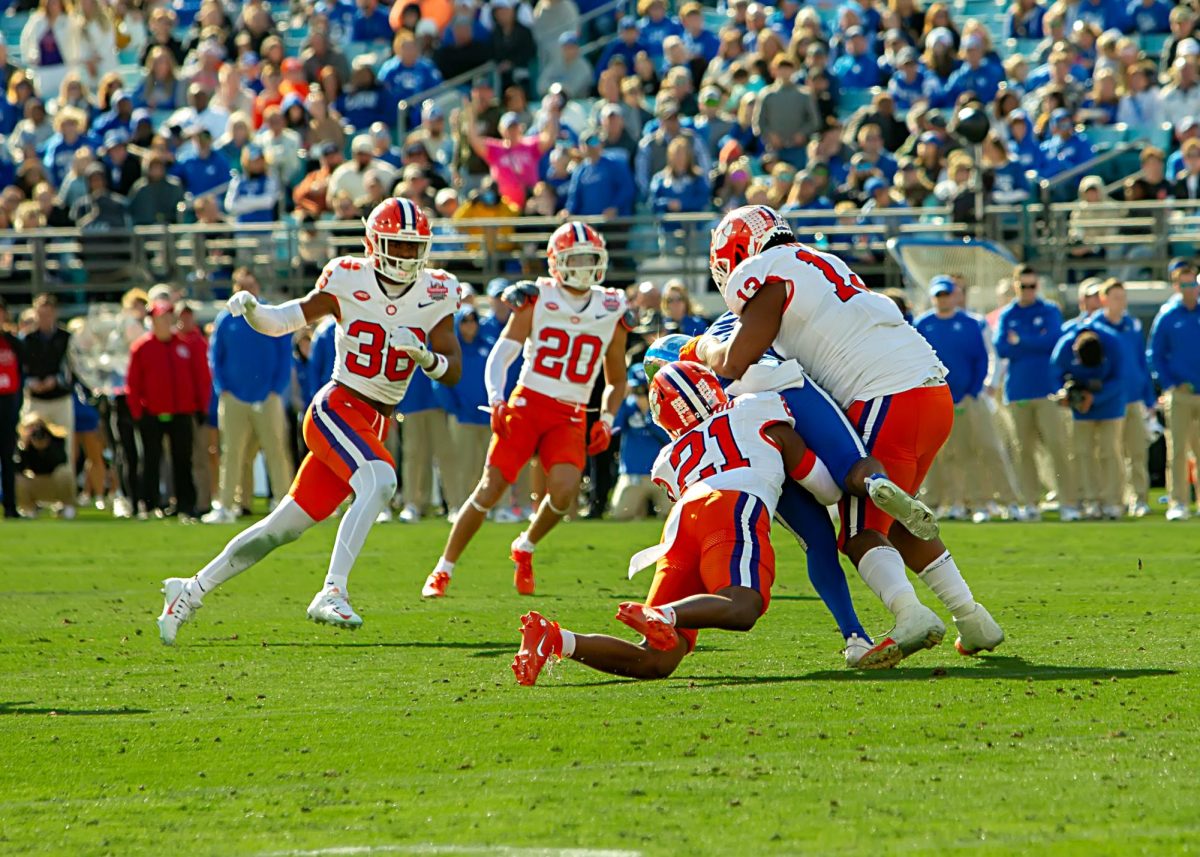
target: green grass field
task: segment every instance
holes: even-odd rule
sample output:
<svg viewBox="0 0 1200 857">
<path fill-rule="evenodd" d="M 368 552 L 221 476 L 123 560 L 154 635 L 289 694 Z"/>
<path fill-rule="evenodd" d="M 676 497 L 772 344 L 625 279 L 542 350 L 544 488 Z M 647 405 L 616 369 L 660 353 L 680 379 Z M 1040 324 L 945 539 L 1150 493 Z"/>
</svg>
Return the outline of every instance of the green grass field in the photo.
<svg viewBox="0 0 1200 857">
<path fill-rule="evenodd" d="M 25 523 L 1 528 L 0 697 L 0 854 L 539 854 L 612 852 L 655 854 L 1180 854 L 1200 851 L 1197 629 L 1200 606 L 1199 524 L 1167 524 L 1159 518 L 1133 524 L 948 525 L 945 532 L 978 596 L 1005 626 L 1010 640 L 996 655 L 967 661 L 947 642 L 886 673 L 852 674 L 842 668 L 838 634 L 807 583 L 800 550 L 778 537 L 779 580 L 769 614 L 750 635 L 707 632 L 673 678 L 654 684 L 615 680 L 566 661 L 534 688 L 517 687 L 509 670 L 520 614 L 533 606 L 575 630 L 625 632 L 612 618 L 618 600 L 642 597 L 651 578 L 623 579 L 628 554 L 657 539 L 657 524 L 569 523 L 539 553 L 539 596 L 517 597 L 505 553 L 515 527 L 486 527 L 460 567 L 448 599 L 423 604 L 417 591 L 448 530 L 443 522 L 377 528 L 351 580 L 351 592 L 367 624 L 355 634 L 312 625 L 303 612 L 321 580 L 334 529 L 326 524 L 211 596 L 173 650 L 160 646 L 155 626 L 160 577 L 192 573 L 233 529 L 94 521 Z M 851 587 L 869 629 L 884 630 L 886 613 L 854 576 Z"/>
</svg>

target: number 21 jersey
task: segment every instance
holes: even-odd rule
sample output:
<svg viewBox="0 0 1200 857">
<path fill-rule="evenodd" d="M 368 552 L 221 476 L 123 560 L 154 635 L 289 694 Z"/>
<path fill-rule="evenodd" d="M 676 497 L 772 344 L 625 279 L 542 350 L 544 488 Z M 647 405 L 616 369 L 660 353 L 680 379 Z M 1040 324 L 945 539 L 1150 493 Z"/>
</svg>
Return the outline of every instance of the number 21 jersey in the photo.
<svg viewBox="0 0 1200 857">
<path fill-rule="evenodd" d="M 349 256 L 332 259 L 326 266 L 317 282 L 317 289 L 337 298 L 338 308 L 333 380 L 377 402 L 392 406 L 402 400 L 416 364 L 405 352 L 389 347 L 389 333 L 396 328 L 407 327 L 424 343 L 435 326 L 458 309 L 460 302 L 459 284 L 454 276 L 439 269 L 424 269 L 411 288 L 399 298 L 391 299 L 377 283 L 374 269 L 369 260 Z"/>
<path fill-rule="evenodd" d="M 532 308 L 533 316 L 532 327 L 524 348 L 524 363 L 518 382 L 521 386 L 555 399 L 579 405 L 587 404 L 607 350 L 618 324 L 622 323 L 627 308 L 624 294 L 618 290 L 592 286 L 586 296 L 570 294 L 551 279 L 542 278 L 537 281 L 539 293 Z"/>
<path fill-rule="evenodd" d="M 945 376 L 946 370 L 922 335 L 906 322 L 891 298 L 869 291 L 858 276 L 839 258 L 797 243 L 776 246 L 743 262 L 734 269 L 725 290 L 725 301 L 730 310 L 740 316 L 746 304 L 766 283 L 783 282 L 787 291 L 780 329 L 772 346 L 782 358 L 797 360 L 813 379 L 846 409 L 855 401 L 865 401 L 915 388 L 932 378 Z"/>
</svg>

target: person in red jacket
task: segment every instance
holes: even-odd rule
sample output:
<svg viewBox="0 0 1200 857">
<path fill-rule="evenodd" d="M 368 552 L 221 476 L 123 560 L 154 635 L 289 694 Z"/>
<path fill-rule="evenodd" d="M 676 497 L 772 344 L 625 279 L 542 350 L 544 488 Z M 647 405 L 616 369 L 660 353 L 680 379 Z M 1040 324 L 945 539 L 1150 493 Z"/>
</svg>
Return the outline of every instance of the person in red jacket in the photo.
<svg viewBox="0 0 1200 857">
<path fill-rule="evenodd" d="M 192 521 L 195 515 L 196 490 L 192 474 L 193 433 L 197 415 L 207 413 L 210 387 L 205 351 L 176 333 L 174 309 L 170 303 L 159 302 L 151 309 L 152 328 L 132 344 L 127 380 L 129 411 L 138 427 L 142 442 L 141 478 L 146 506 L 161 515 L 165 512 L 159 488 L 163 439 L 170 438 L 172 470 L 176 496 L 176 510 L 181 520 Z"/>
</svg>

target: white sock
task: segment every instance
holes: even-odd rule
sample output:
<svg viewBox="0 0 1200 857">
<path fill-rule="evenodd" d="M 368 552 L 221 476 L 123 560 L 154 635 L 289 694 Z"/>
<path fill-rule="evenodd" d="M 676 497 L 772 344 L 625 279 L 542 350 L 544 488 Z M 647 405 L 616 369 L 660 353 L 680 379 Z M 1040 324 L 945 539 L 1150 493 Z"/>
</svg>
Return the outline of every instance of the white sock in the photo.
<svg viewBox="0 0 1200 857">
<path fill-rule="evenodd" d="M 290 496 L 286 496 L 268 516 L 238 534 L 230 540 L 220 554 L 193 577 L 194 588 L 189 585 L 189 590 L 198 595 L 203 595 L 249 568 L 276 548 L 292 541 L 315 523 Z"/>
<path fill-rule="evenodd" d="M 382 461 L 369 461 L 351 476 L 350 483 L 356 497 L 340 522 L 323 589 L 337 588 L 343 593 L 347 592 L 348 576 L 374 522 L 395 492 L 396 482 L 395 474 L 391 467 Z"/>
<path fill-rule="evenodd" d="M 654 608 L 660 612 L 673 627 L 676 623 L 676 612 L 674 608 L 666 605 L 662 605 Z"/>
<path fill-rule="evenodd" d="M 448 576 L 452 576 L 453 570 L 456 564 L 456 563 L 448 561 L 443 554 L 439 559 L 436 566 L 435 565 L 434 573 L 443 572 Z"/>
<path fill-rule="evenodd" d="M 904 563 L 898 551 L 891 546 L 878 546 L 867 551 L 861 559 L 858 566 L 859 573 L 865 583 L 894 615 L 903 609 L 919 602 L 911 584 L 907 578 Z"/>
<path fill-rule="evenodd" d="M 924 582 L 956 619 L 962 618 L 974 612 L 976 603 L 970 590 L 949 551 L 946 551 L 918 574 L 919 579 Z"/>
<path fill-rule="evenodd" d="M 562 651 L 561 656 L 564 658 L 569 658 L 573 656 L 575 650 L 576 640 L 575 635 L 571 632 L 564 629 L 560 629 L 562 641 Z"/>
<path fill-rule="evenodd" d="M 527 529 L 521 533 L 514 541 L 511 546 L 512 550 L 533 553 L 537 545 L 528 539 L 529 534 Z"/>
</svg>

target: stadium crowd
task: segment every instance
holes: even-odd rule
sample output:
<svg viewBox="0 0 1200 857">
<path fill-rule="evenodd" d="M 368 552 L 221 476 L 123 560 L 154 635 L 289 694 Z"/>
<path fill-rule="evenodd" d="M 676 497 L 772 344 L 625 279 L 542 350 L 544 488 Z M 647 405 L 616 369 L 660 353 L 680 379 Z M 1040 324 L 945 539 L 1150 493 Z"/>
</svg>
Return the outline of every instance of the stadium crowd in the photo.
<svg viewBox="0 0 1200 857">
<path fill-rule="evenodd" d="M 607 218 L 639 212 L 722 212 L 749 202 L 805 213 L 800 238 L 822 244 L 822 226 L 881 222 L 884 210 L 948 206 L 959 223 L 974 219 L 978 175 L 988 203 L 1020 203 L 1037 182 L 1086 166 L 1114 134 L 1152 140 L 1113 191 L 1099 174 L 1063 183 L 1061 192 L 1084 200 L 1200 199 L 1200 51 L 1194 6 L 1150 0 L 1015 1 L 999 27 L 940 2 L 853 0 L 821 11 L 787 0 L 774 6 L 735 0 L 716 10 L 691 2 L 584 0 L 264 3 L 17 0 L 6 5 L 16 50 L 0 45 L 0 232 L 74 226 L 88 235 L 152 224 L 354 221 L 388 195 L 406 197 L 466 232 L 468 220 L 536 214 Z M 0 343 L 0 437 L 6 513 L 21 494 L 71 510 L 78 491 L 124 516 L 170 513 L 229 521 L 251 502 L 253 457 L 262 449 L 273 491 L 285 490 L 298 452 L 295 424 L 331 358 L 328 327 L 281 344 L 263 342 L 240 320 L 220 317 L 207 339 L 185 294 L 170 285 L 126 293 L 118 322 L 95 331 L 81 318 L 60 329 L 53 298 L 39 298 Z M 939 475 L 931 486 L 950 515 L 1034 517 L 1044 487 L 1066 508 L 1101 514 L 1147 502 L 1139 468 L 1126 472 L 1131 496 L 1117 499 L 1111 476 L 1113 403 L 1106 400 L 1073 431 L 1043 401 L 1064 387 L 1063 366 L 1089 394 L 1073 343 L 1056 352 L 1059 322 L 1047 306 L 1035 362 L 1025 329 L 1007 331 L 998 317 L 988 394 L 971 383 L 955 393 L 979 427 L 962 451 L 985 441 L 1019 464 L 962 487 Z M 486 437 L 471 361 L 481 362 L 506 316 L 495 282 L 458 318 L 469 380 L 453 391 L 415 382 L 407 397 L 402 518 L 431 513 L 436 483 L 451 510 L 465 497 L 479 463 L 447 452 Z M 1172 413 L 1193 424 L 1197 358 L 1183 338 L 1184 354 L 1150 369 L 1169 400 L 1174 515 L 1186 514 L 1188 428 L 1171 431 Z M 604 458 L 592 466 L 590 513 L 603 510 L 615 468 L 623 488 L 646 495 L 641 459 L 625 449 L 655 442 L 642 405 L 631 401 L 618 465 Z M 684 289 L 646 284 L 631 290 L 644 319 L 636 350 L 664 329 L 701 330 Z M 984 111 L 991 123 L 978 163 L 953 132 L 968 106 Z M 1193 312 L 1195 276 L 1184 259 L 1171 272 L 1182 297 L 1162 312 Z M 1072 256 L 1096 258 L 1119 250 L 1091 244 L 1083 222 L 1073 232 Z M 223 370 L 238 359 L 274 368 L 250 385 Z M 462 98 L 448 109 L 429 90 L 462 74 Z M 1110 288 L 1085 281 L 1080 309 L 1097 313 Z M 1136 460 L 1135 419 L 1122 412 L 1122 460 Z M 1107 475 L 1094 484 L 1077 471 L 1095 446 Z M 1156 402 L 1145 371 L 1143 385 L 1120 406 L 1147 410 Z M 260 289 L 252 269 L 230 271 L 234 290 Z M 519 516 L 536 486 L 522 485 L 505 515 Z M 696 250 L 666 228 L 660 242 L 670 253 Z M 18 278 L 13 254 L 0 248 L 0 278 Z M 873 260 L 852 245 L 835 247 L 851 263 Z M 11 450 L 32 479 L 12 483 Z M 1145 364 L 1144 350 L 1130 348 L 1122 367 Z M 1051 464 L 1024 452 L 1042 445 Z M 640 505 L 618 492 L 616 507 Z M 160 473 L 165 442 L 171 467 Z"/>
</svg>

